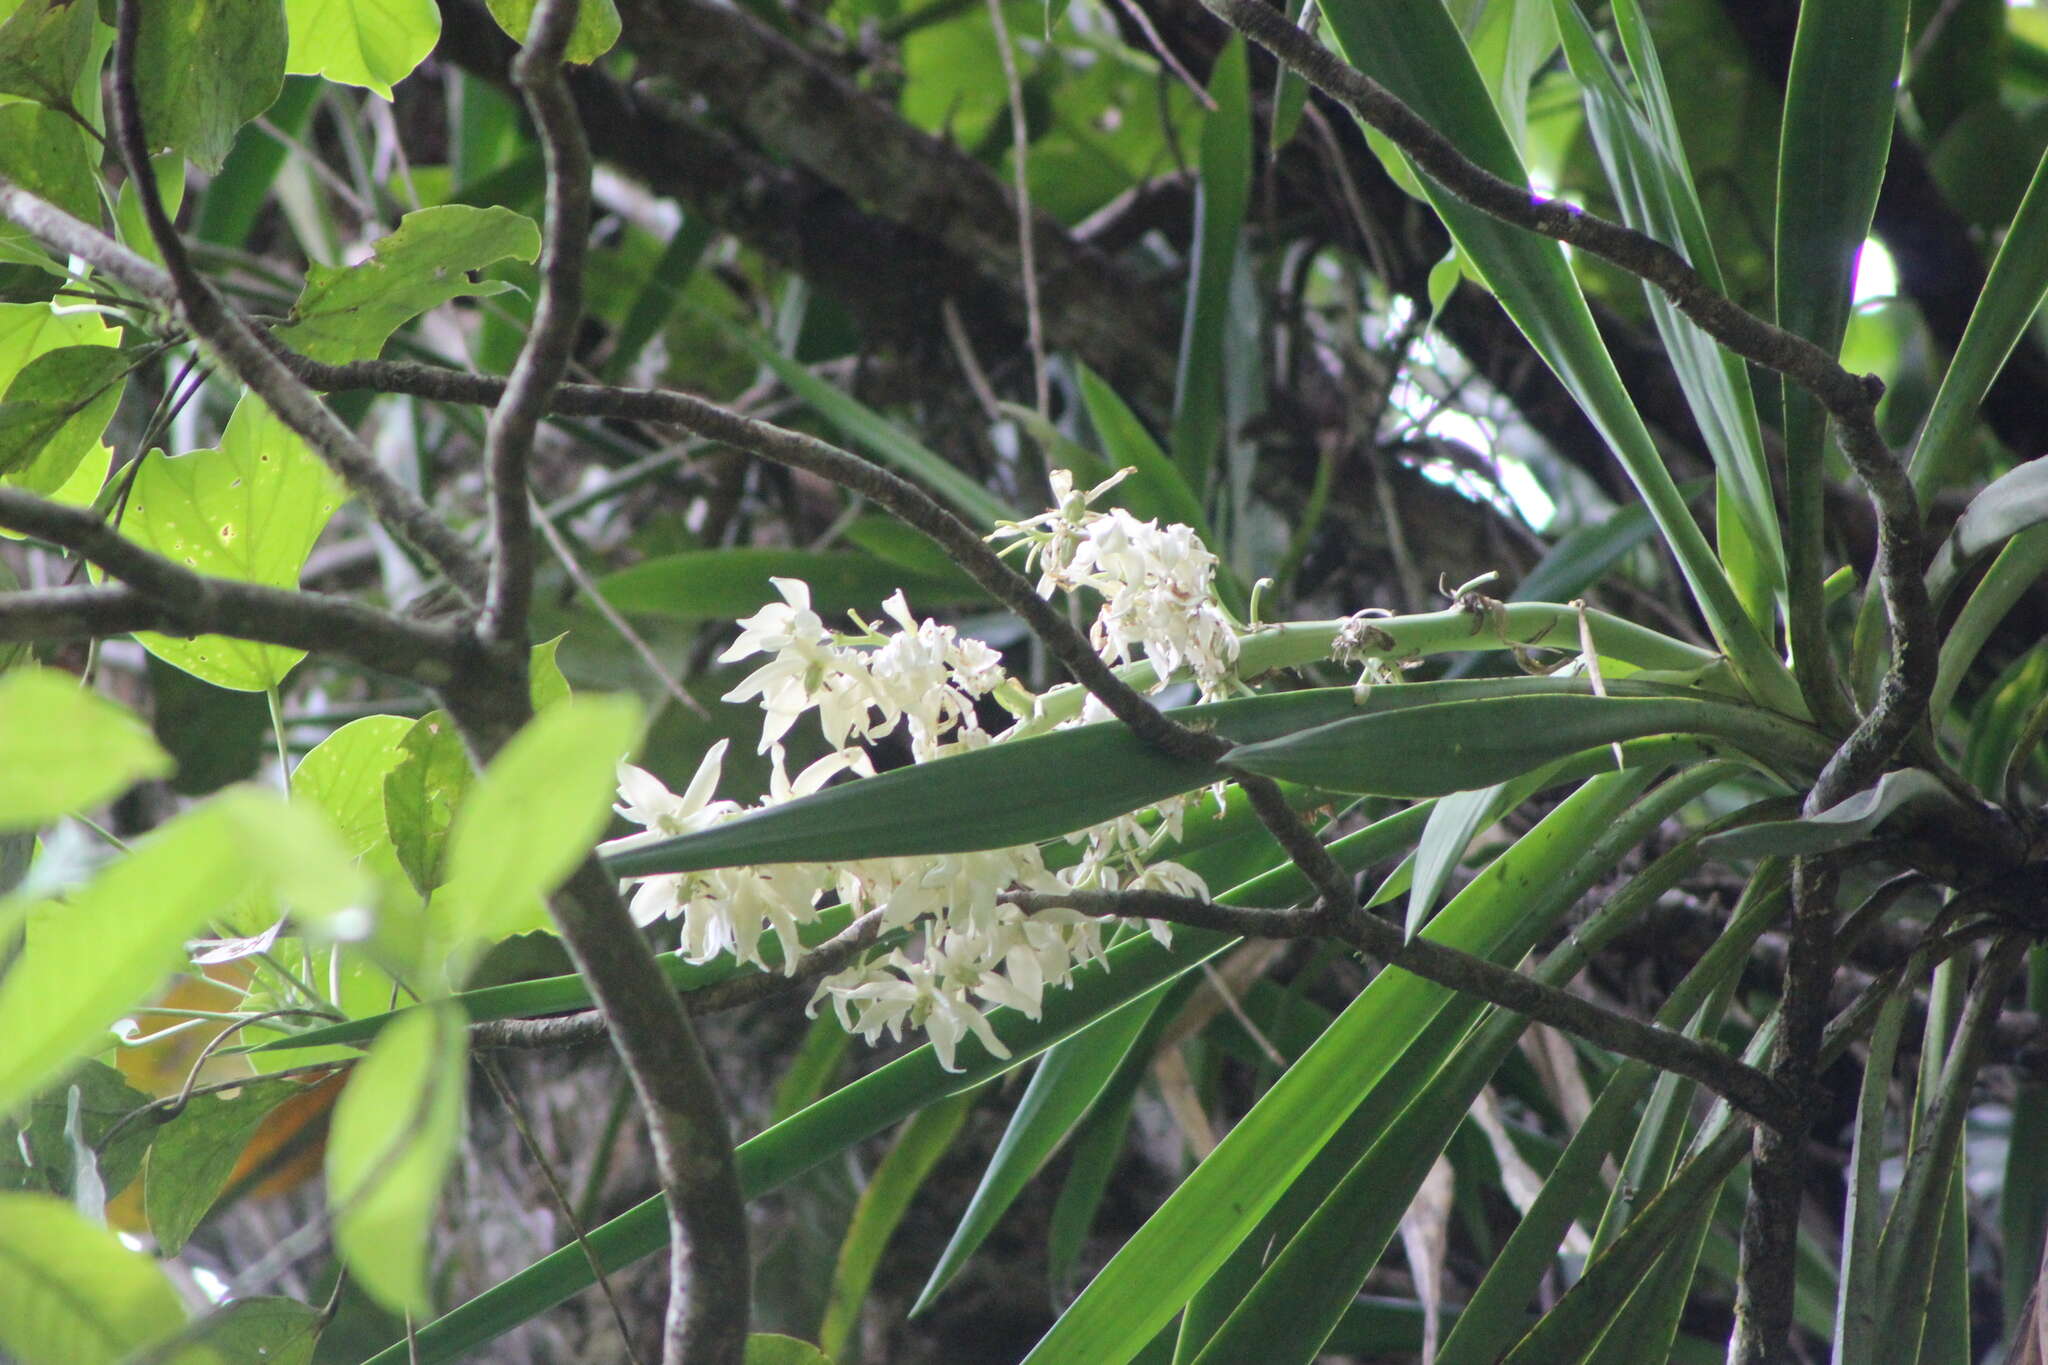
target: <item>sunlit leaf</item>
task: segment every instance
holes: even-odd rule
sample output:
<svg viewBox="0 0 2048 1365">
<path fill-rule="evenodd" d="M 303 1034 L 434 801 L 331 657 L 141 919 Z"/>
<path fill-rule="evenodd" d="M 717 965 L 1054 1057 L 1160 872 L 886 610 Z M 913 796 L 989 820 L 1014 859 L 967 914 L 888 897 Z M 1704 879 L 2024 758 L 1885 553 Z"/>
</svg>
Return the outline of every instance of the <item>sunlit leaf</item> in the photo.
<svg viewBox="0 0 2048 1365">
<path fill-rule="evenodd" d="M 435 0 L 284 0 L 291 33 L 286 68 L 293 75 L 319 75 L 336 82 L 364 87 L 389 100 L 394 85 L 412 72 L 431 51 L 440 33 L 441 15 Z"/>
<path fill-rule="evenodd" d="M 367 1059 L 357 1066 L 335 1108 L 326 1148 L 327 1185 L 337 1247 L 353 1273 L 374 1298 L 395 1311 L 422 1313 L 431 1308 L 428 1274 L 436 1200 L 463 1130 L 465 1078 L 463 1030 L 452 1010 L 419 1011 L 382 1032 Z"/>
<path fill-rule="evenodd" d="M 135 478 L 122 528 L 126 536 L 196 572 L 278 587 L 296 587 L 300 567 L 347 491 L 338 477 L 252 393 L 241 401 L 221 438 L 220 448 L 171 457 L 152 451 Z M 220 687 L 258 692 L 278 684 L 303 655 L 303 651 L 212 636 L 183 639 L 145 632 L 137 638 L 157 657 Z"/>
<path fill-rule="evenodd" d="M 436 918 L 457 943 L 474 944 L 547 925 L 538 905 L 588 853 L 609 818 L 618 762 L 637 748 L 642 712 L 633 697 L 585 695 L 559 703 L 531 721 L 488 766 L 458 810 L 448 839 L 447 879 L 433 902 Z"/>
<path fill-rule="evenodd" d="M 33 828 L 68 813 L 95 807 L 142 780 L 169 774 L 172 762 L 142 722 L 128 710 L 80 686 L 76 678 L 51 670 L 11 670 L 0 682 L 0 769 L 9 775 L 0 786 L 0 829 Z"/>
<path fill-rule="evenodd" d="M 23 1365 L 113 1365 L 177 1333 L 185 1321 L 185 1311 L 167 1276 L 152 1259 L 125 1247 L 111 1230 L 90 1223 L 60 1200 L 40 1194 L 0 1194 L 0 1347 Z"/>
<path fill-rule="evenodd" d="M 424 896 L 434 891 L 445 879 L 446 846 L 456 810 L 472 782 L 473 770 L 465 744 L 447 713 L 436 710 L 412 725 L 398 745 L 398 759 L 383 778 L 384 816 L 392 845 L 413 886 Z"/>
<path fill-rule="evenodd" d="M 48 492 L 62 486 L 86 454 L 96 446 L 121 396 L 131 360 L 110 346 L 84 345 L 59 348 L 39 355 L 16 376 L 0 402 L 0 475 L 35 492 Z"/>
</svg>

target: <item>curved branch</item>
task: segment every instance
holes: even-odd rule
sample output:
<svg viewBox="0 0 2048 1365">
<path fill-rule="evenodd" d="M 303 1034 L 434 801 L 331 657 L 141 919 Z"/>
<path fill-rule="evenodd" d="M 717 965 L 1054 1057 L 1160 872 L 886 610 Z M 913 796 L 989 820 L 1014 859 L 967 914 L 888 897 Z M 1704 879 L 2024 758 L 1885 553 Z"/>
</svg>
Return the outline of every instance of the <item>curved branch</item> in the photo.
<svg viewBox="0 0 2048 1365">
<path fill-rule="evenodd" d="M 148 629 L 176 635 L 223 634 L 262 643 L 331 653 L 377 670 L 432 686 L 443 686 L 457 675 L 468 637 L 451 626 L 409 620 L 342 598 L 203 575 L 119 536 L 97 512 L 44 500 L 14 488 L 0 488 L 0 525 L 74 552 L 127 587 L 69 588 L 0 594 L 0 639 L 32 639 L 106 636 Z"/>
<path fill-rule="evenodd" d="M 1715 1047 L 1610 1010 L 1505 967 L 1423 937 L 1407 937 L 1398 927 L 1355 905 L 1332 910 L 1327 904 L 1292 910 L 1248 909 L 1154 891 L 1007 892 L 1002 899 L 1030 913 L 1064 907 L 1092 916 L 1155 919 L 1252 938 L 1335 937 L 1413 975 L 1552 1026 L 1614 1052 L 1699 1082 L 1768 1125 L 1782 1124 L 1793 1111 L 1791 1100 L 1770 1077 Z"/>
</svg>

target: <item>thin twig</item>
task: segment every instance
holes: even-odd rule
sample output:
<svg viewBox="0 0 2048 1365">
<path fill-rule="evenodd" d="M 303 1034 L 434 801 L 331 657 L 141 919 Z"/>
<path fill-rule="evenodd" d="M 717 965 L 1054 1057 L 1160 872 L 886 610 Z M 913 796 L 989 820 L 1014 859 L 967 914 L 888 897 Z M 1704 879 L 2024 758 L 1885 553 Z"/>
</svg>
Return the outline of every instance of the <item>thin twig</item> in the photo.
<svg viewBox="0 0 2048 1365">
<path fill-rule="evenodd" d="M 1029 130 L 1022 86 L 1011 37 L 1000 0 L 986 0 L 1006 84 L 1012 130 L 1013 179 L 1023 299 L 1026 313 L 1027 339 L 1033 370 L 1034 407 L 1041 416 L 1050 416 L 1049 376 L 1035 256 L 1035 224 L 1028 179 Z"/>
<path fill-rule="evenodd" d="M 148 629 L 176 635 L 221 634 L 259 642 L 330 653 L 374 669 L 434 686 L 450 681 L 466 648 L 461 633 L 446 625 L 403 619 L 348 599 L 202 575 L 117 535 L 96 512 L 43 499 L 16 489 L 0 488 L 0 525 L 72 551 L 129 586 L 0 592 L 0 640 L 98 637 Z"/>
<path fill-rule="evenodd" d="M 548 543 L 566 573 L 595 609 L 629 645 L 671 698 L 700 718 L 708 718 L 708 711 L 668 670 L 644 638 L 609 601 L 581 565 L 545 508 L 534 497 L 531 504 L 533 523 Z"/>
<path fill-rule="evenodd" d="M 1246 909 L 1157 891 L 1008 892 L 1001 898 L 1030 913 L 1065 907 L 1092 916 L 1155 919 L 1252 938 L 1337 937 L 1389 964 L 1442 986 L 1473 996 L 1587 1040 L 1606 1049 L 1696 1081 L 1768 1124 L 1786 1122 L 1792 1101 L 1771 1078 L 1717 1048 L 1605 1008 L 1507 968 L 1423 937 L 1407 938 L 1399 928 L 1355 905 L 1334 910 L 1325 905 L 1296 909 Z"/>
<path fill-rule="evenodd" d="M 883 915 L 877 909 L 855 920 L 837 935 L 798 958 L 789 972 L 763 972 L 738 975 L 681 996 L 683 1005 L 693 1018 L 799 993 L 821 978 L 846 967 L 880 936 Z M 533 1020 L 498 1020 L 478 1024 L 472 1028 L 472 1042 L 479 1047 L 530 1049 L 566 1047 L 592 1042 L 605 1036 L 606 1024 L 597 1010 Z"/>
</svg>

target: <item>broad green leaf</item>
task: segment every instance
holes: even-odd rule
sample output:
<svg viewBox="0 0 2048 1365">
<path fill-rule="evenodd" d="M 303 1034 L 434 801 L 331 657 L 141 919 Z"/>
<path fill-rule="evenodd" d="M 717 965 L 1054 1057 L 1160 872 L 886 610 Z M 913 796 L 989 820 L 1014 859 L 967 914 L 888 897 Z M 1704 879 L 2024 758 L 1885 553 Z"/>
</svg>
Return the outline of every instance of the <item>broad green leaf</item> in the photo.
<svg viewBox="0 0 2048 1365">
<path fill-rule="evenodd" d="M 428 1280 L 431 1233 L 438 1194 L 462 1135 L 466 1078 L 464 1032 L 452 1010 L 418 1011 L 383 1032 L 367 1057 L 354 1071 L 337 1104 L 326 1145 L 326 1178 L 336 1246 L 351 1271 L 377 1301 L 394 1310 L 421 1315 L 431 1308 Z"/>
<path fill-rule="evenodd" d="M 873 618 L 888 595 L 901 588 L 916 609 L 988 602 L 987 592 L 962 574 L 945 577 L 917 575 L 865 553 L 737 547 L 727 549 L 688 551 L 654 557 L 600 579 L 597 586 L 604 597 L 621 611 L 678 620 L 729 620 L 751 615 L 765 603 L 780 601 L 770 577 L 794 577 L 811 585 L 813 609 L 827 622 L 843 621 L 849 609 Z"/>
<path fill-rule="evenodd" d="M 82 128 L 58 111 L 25 101 L 9 101 L 0 109 L 0 175 L 89 223 L 99 221 L 99 195 L 95 154 Z M 8 235 L 13 238 L 18 232 L 10 223 Z"/>
<path fill-rule="evenodd" d="M 49 500 L 66 506 L 87 507 L 94 505 L 103 489 L 112 463 L 112 449 L 101 441 L 88 449 L 69 476 L 58 487 L 43 494 Z M 24 539 L 23 534 L 0 526 L 0 536 L 9 539 Z M 34 480 L 37 474 L 33 466 L 24 477 L 23 487 Z M 46 446 L 45 457 L 50 452 Z"/>
<path fill-rule="evenodd" d="M 537 714 L 555 704 L 568 699 L 571 694 L 571 689 L 557 661 L 557 653 L 562 640 L 566 638 L 566 633 L 534 646 L 529 653 L 530 703 Z"/>
<path fill-rule="evenodd" d="M 441 15 L 435 0 L 284 0 L 291 34 L 285 69 L 295 75 L 319 75 L 336 82 L 364 87 L 389 100 L 393 86 L 412 72 L 432 50 L 441 31 Z"/>
<path fill-rule="evenodd" d="M 1248 59 L 1243 38 L 1233 34 L 1217 58 L 1210 78 L 1209 93 L 1216 106 L 1204 118 L 1199 156 L 1192 278 L 1189 286 L 1176 377 L 1171 446 L 1176 463 L 1189 486 L 1199 493 L 1207 489 L 1225 434 L 1226 344 L 1233 276 L 1250 189 L 1252 145 Z"/>
<path fill-rule="evenodd" d="M 39 827 L 65 814 L 98 806 L 141 780 L 168 775 L 173 764 L 143 723 L 124 708 L 84 688 L 70 675 L 51 670 L 11 670 L 0 681 L 0 769 L 9 775 L 0 786 L 0 830 Z"/>
<path fill-rule="evenodd" d="M 74 109 L 74 94 L 91 53 L 96 7 L 71 0 L 24 0 L 0 26 L 0 94 L 20 96 L 55 110 Z"/>
<path fill-rule="evenodd" d="M 638 745 L 642 710 L 631 696 L 575 696 L 539 715 L 508 743 L 476 782 L 457 813 L 448 841 L 447 879 L 434 900 L 435 919 L 458 945 L 473 945 L 547 925 L 538 905 L 584 858 L 609 819 L 618 763 Z"/>
<path fill-rule="evenodd" d="M 58 313 L 48 303 L 0 303 L 0 384 L 10 385 L 37 357 L 61 348 L 88 345 L 111 347 L 118 345 L 123 334 L 119 328 L 109 326 L 98 313 L 82 311 Z M 0 113 L 13 106 L 0 106 Z M 95 189 L 93 203 L 98 203 Z"/>
<path fill-rule="evenodd" d="M 0 475 L 33 492 L 48 493 L 62 486 L 88 452 L 96 447 L 120 399 L 131 363 L 128 357 L 110 346 L 84 345 L 58 348 L 35 357 L 14 379 L 0 404 Z"/>
<path fill-rule="evenodd" d="M 282 337 L 316 360 L 337 363 L 376 357 L 393 331 L 419 315 L 459 297 L 493 294 L 511 287 L 500 280 L 472 280 L 468 274 L 508 259 L 532 263 L 540 252 L 540 232 L 532 220 L 507 208 L 454 204 L 421 209 L 405 215 L 396 232 L 374 243 L 372 259 L 346 268 L 312 265 Z"/>
<path fill-rule="evenodd" d="M 779 1334 L 755 1333 L 748 1337 L 743 1365 L 832 1365 L 831 1358 L 810 1343 Z"/>
<path fill-rule="evenodd" d="M 261 115 L 279 95 L 286 67 L 288 39 L 284 10 L 271 0 L 187 0 L 177 5 L 142 5 L 136 67 L 143 126 L 153 150 L 173 146 L 210 173 L 219 170 L 241 125 Z"/>
<path fill-rule="evenodd" d="M 1013 510 L 972 478 L 873 409 L 824 380 L 748 328 L 725 327 L 723 332 L 746 349 L 754 359 L 774 371 L 793 393 L 853 441 L 865 447 L 884 464 L 918 482 L 985 530 L 1016 516 Z"/>
<path fill-rule="evenodd" d="M 431 893 L 445 881 L 447 843 L 457 808 L 470 787 L 474 774 L 466 746 L 448 714 L 436 710 L 412 725 L 398 745 L 398 760 L 383 777 L 384 819 L 396 857 L 417 891 L 423 896 Z"/>
<path fill-rule="evenodd" d="M 135 1089 L 117 1069 L 104 1063 L 90 1060 L 45 1089 L 14 1114 L 0 1121 L 0 1190 L 38 1191 L 73 1200 L 81 1174 L 76 1146 L 66 1138 L 75 1089 L 79 1133 L 90 1152 L 104 1198 L 115 1198 L 131 1183 L 140 1170 L 152 1137 L 148 1123 L 123 1123 L 152 1097 Z"/>
<path fill-rule="evenodd" d="M 315 805 L 328 817 L 344 848 L 378 884 L 385 913 L 378 918 L 377 938 L 398 962 L 417 960 L 421 928 L 417 894 L 398 856 L 388 825 L 384 785 L 387 774 L 403 757 L 403 741 L 416 722 L 403 716 L 369 716 L 353 721 L 328 736 L 302 759 L 293 774 L 293 800 Z"/>
<path fill-rule="evenodd" d="M 1002 1137 L 974 1194 L 910 1313 L 913 1317 L 931 1303 L 972 1256 L 1017 1197 L 1091 1109 L 1151 1021 L 1157 1002 L 1147 998 L 1127 1005 L 1092 1028 L 1052 1049 L 1040 1062 Z"/>
<path fill-rule="evenodd" d="M 1402 972 L 1382 972 L 1274 1085 L 1118 1253 L 1026 1358 L 1037 1363 L 1082 1360 L 1108 1365 L 1131 1359 L 1219 1267 L 1393 1063 L 1404 1040 L 1433 1020 L 1454 994 Z M 1604 831 L 1648 784 L 1650 773 L 1608 773 L 1590 780 L 1469 884 L 1425 929 L 1424 936 L 1463 951 L 1491 955 L 1510 942 L 1523 913 L 1539 918 L 1525 889 L 1563 885 L 1587 853 L 1586 831 Z"/>
<path fill-rule="evenodd" d="M 1083 973 L 1068 991 L 1047 993 L 1042 1019 L 1034 1022 L 1005 1007 L 989 1011 L 989 1020 L 1011 1055 L 999 1061 L 971 1045 L 961 1051 L 962 1073 L 945 1072 L 929 1044 L 871 1073 L 739 1146 L 737 1154 L 743 1186 L 751 1198 L 766 1192 L 947 1095 L 955 1094 L 1020 1065 L 1096 1020 L 1190 972 L 1235 941 L 1223 935 L 1181 930 L 1170 949 L 1143 935 L 1109 950 L 1108 971 Z M 568 1245 L 379 1354 L 364 1365 L 444 1365 L 591 1284 L 590 1259 L 579 1246 Z M 587 1244 L 607 1270 L 616 1270 L 662 1247 L 667 1237 L 667 1210 L 657 1196 L 588 1233 Z M 1355 871 L 1408 845 L 1420 830 L 1421 815 L 1405 811 L 1331 843 L 1330 851 L 1342 867 Z M 1284 904 L 1308 892 L 1307 883 L 1290 867 L 1225 892 L 1219 900 L 1242 905 Z"/>
<path fill-rule="evenodd" d="M 295 587 L 304 560 L 347 492 L 343 483 L 253 394 L 243 398 L 221 438 L 220 448 L 171 457 L 152 451 L 135 477 L 122 530 L 130 539 L 200 573 L 280 587 Z M 279 684 L 304 651 L 210 636 L 182 639 L 146 632 L 137 637 L 156 656 L 215 685 L 243 691 L 261 691 Z"/>
<path fill-rule="evenodd" d="M 1808 729 L 1736 703 L 1702 700 L 1626 679 L 1610 685 L 1611 698 L 1594 698 L 1582 679 L 1516 677 L 1375 687 L 1362 699 L 1350 688 L 1319 689 L 1176 709 L 1168 714 L 1239 743 L 1230 763 L 1313 785 L 1368 780 L 1397 794 L 1435 795 L 1484 785 L 1617 738 L 1695 730 L 1761 748 L 1774 761 L 1823 764 L 1831 750 Z M 1165 757 L 1116 724 L 1084 726 L 1016 740 L 851 782 L 688 835 L 639 846 L 606 858 L 612 872 L 632 876 L 771 862 L 822 861 L 982 850 L 1051 839 L 1226 777 L 1218 765 Z M 1549 726 L 1569 714 L 1572 730 L 1540 731 L 1544 748 L 1522 761 L 1531 731 L 1490 729 L 1474 739 L 1459 735 L 1460 752 L 1444 751 L 1452 724 Z M 1405 757 L 1378 754 L 1363 721 L 1406 744 Z M 1507 703 L 1530 703 L 1527 713 Z"/>
<path fill-rule="evenodd" d="M 1238 768 L 1330 790 L 1413 797 L 1437 796 L 1504 781 L 1558 758 L 1617 741 L 1666 734 L 1698 734 L 1726 741 L 1761 763 L 1816 770 L 1829 748 L 1817 733 L 1759 709 L 1724 701 L 1668 696 L 1570 694 L 1561 692 L 1444 703 L 1366 714 L 1274 740 L 1244 745 L 1232 752 L 1231 763 Z M 1612 694 L 1627 684 L 1610 684 Z"/>
<path fill-rule="evenodd" d="M 1426 177 L 1421 185 L 1462 253 L 1601 432 L 1656 520 L 1711 628 L 1744 683 L 1760 701 L 1790 715 L 1804 715 L 1804 700 L 1782 661 L 1757 631 L 1666 468 L 1635 405 L 1619 379 L 1559 244 L 1508 226 L 1468 206 Z M 1335 0 L 1322 6 L 1328 29 L 1341 55 L 1385 85 L 1475 161 L 1514 184 L 1529 180 L 1456 27 L 1439 0 Z"/>
<path fill-rule="evenodd" d="M 105 1032 L 116 1019 L 145 998 L 185 961 L 183 943 L 221 909 L 225 887 L 269 891 L 317 915 L 355 898 L 361 889 L 337 846 L 322 847 L 323 830 L 267 792 L 244 788 L 224 794 L 164 825 L 63 900 L 30 906 L 24 948 L 0 983 L 0 1034 L 10 1041 L 0 1060 L 0 1112 L 5 1112 L 68 1068 L 72 1061 L 109 1041 Z"/>
<path fill-rule="evenodd" d="M 143 1203 L 151 1231 L 165 1255 L 175 1255 L 216 1201 L 256 1130 L 277 1106 L 302 1093 L 303 1086 L 288 1080 L 257 1081 L 232 1093 L 195 1096 L 173 1120 L 158 1128 L 148 1151 Z"/>
<path fill-rule="evenodd" d="M 1807 818 L 1757 825 L 1711 837 L 1707 845 L 1715 856 L 1733 863 L 1768 854 L 1791 856 L 1830 852 L 1870 837 L 1884 820 L 1908 806 L 1927 802 L 1948 803 L 1954 800 L 1942 780 L 1923 768 L 1890 771 L 1875 785 Z"/>
<path fill-rule="evenodd" d="M 1555 51 L 1560 38 L 1545 0 L 1489 0 L 1468 9 L 1465 30 L 1475 63 L 1490 92 L 1504 127 L 1519 150 L 1525 152 L 1528 139 L 1528 107 L 1530 82 Z"/>
<path fill-rule="evenodd" d="M 271 203 L 270 195 L 285 162 L 288 146 L 263 128 L 244 128 L 222 169 L 197 204 L 190 231 L 197 241 L 238 249 L 246 245 L 259 217 Z M 286 78 L 282 94 L 266 115 L 265 126 L 287 138 L 302 139 L 326 82 L 309 75 L 291 75 Z M 292 10 L 299 0 L 286 0 L 296 45 L 301 25 Z M 327 5 L 331 0 L 310 0 L 311 5 Z"/>
<path fill-rule="evenodd" d="M 839 1355 L 853 1345 L 862 1307 L 883 1250 L 932 1169 L 948 1151 L 979 1092 L 972 1089 L 949 1097 L 921 1110 L 908 1123 L 870 1179 L 855 1208 L 833 1272 L 819 1336 L 821 1349 L 829 1356 Z"/>
<path fill-rule="evenodd" d="M 621 22 L 613 0 L 581 0 L 577 19 L 565 53 L 565 60 L 572 63 L 587 64 L 594 62 L 613 47 L 621 34 Z M 506 33 L 523 43 L 526 39 L 537 0 L 487 0 L 489 11 Z"/>
<path fill-rule="evenodd" d="M 319 1334 L 328 1319 L 319 1309 L 291 1298 L 269 1296 L 237 1299 L 215 1310 L 191 1332 L 194 1344 L 211 1351 L 223 1362 L 254 1362 L 260 1365 L 311 1365 Z"/>
<path fill-rule="evenodd" d="M 1223 770 L 1205 762 L 1168 758 L 1139 741 L 1120 725 L 1098 725 L 1016 740 L 851 782 L 686 836 L 646 844 L 607 858 L 607 867 L 621 876 L 780 861 L 821 861 L 997 848 L 1052 838 L 1221 779 Z M 1352 713 L 1350 689 L 1327 689 L 1181 709 L 1171 713 L 1184 723 L 1208 724 L 1230 739 L 1242 740 L 1282 734 Z"/>
<path fill-rule="evenodd" d="M 165 1273 L 152 1258 L 127 1249 L 112 1231 L 87 1221 L 61 1201 L 45 1194 L 0 1194 L 0 1349 L 22 1365 L 114 1365 L 176 1334 L 185 1325 L 184 1307 Z"/>
</svg>

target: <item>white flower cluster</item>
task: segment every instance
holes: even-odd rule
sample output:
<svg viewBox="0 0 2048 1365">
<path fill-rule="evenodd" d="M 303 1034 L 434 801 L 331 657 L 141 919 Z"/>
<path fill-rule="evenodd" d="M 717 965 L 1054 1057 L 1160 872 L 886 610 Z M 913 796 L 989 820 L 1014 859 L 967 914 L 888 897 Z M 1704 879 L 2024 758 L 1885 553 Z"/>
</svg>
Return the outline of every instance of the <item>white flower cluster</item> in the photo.
<svg viewBox="0 0 2048 1365">
<path fill-rule="evenodd" d="M 1207 890 L 1194 872 L 1151 855 L 1178 837 L 1190 795 L 1068 837 L 1083 846 L 1078 861 L 1054 871 L 1036 846 L 928 857 L 725 869 L 639 878 L 630 903 L 637 924 L 680 916 L 682 955 L 698 963 L 729 952 L 741 961 L 763 966 L 762 938 L 773 932 L 786 968 L 802 953 L 800 931 L 834 901 L 860 914 L 880 910 L 883 930 L 902 944 L 821 981 L 812 1007 L 829 998 L 844 1026 L 871 1041 L 921 1028 L 949 1071 L 959 1043 L 971 1034 L 995 1056 L 1008 1055 L 983 1011 L 999 1004 L 1038 1018 L 1045 994 L 1103 955 L 1102 924 L 1072 911 L 1027 914 L 999 899 L 1005 890 L 1144 887 L 1200 896 Z M 815 792 L 839 772 L 873 773 L 864 745 L 904 727 L 917 762 L 998 741 L 980 727 L 974 703 L 1008 681 L 995 650 L 948 627 L 914 617 L 900 591 L 883 606 L 892 630 L 860 620 L 858 632 L 836 634 L 814 613 L 806 583 L 774 578 L 781 600 L 747 619 L 722 661 L 767 656 L 724 700 L 758 700 L 765 714 L 759 751 L 773 755 L 768 806 Z M 1212 593 L 1215 560 L 1186 527 L 1136 521 L 1123 511 L 1093 512 L 1086 505 L 1116 480 L 1076 497 L 1069 474 L 1053 475 L 1059 510 L 999 532 L 1024 539 L 1042 570 L 1040 593 L 1087 586 L 1103 598 L 1094 641 L 1113 663 L 1149 656 L 1164 676 L 1186 665 L 1207 695 L 1225 685 L 1237 640 Z M 726 745 L 712 747 L 679 797 L 644 770 L 621 763 L 618 813 L 644 830 L 607 846 L 613 850 L 696 831 L 747 812 L 735 802 L 714 799 Z M 790 779 L 781 742 L 804 712 L 815 709 L 832 753 Z"/>
<path fill-rule="evenodd" d="M 1223 690 L 1238 656 L 1238 638 L 1214 593 L 1215 557 L 1188 525 L 1139 520 L 1124 509 L 1093 510 L 1089 504 L 1133 471 L 1126 469 L 1083 493 L 1076 491 L 1070 471 L 1054 470 L 1049 477 L 1057 501 L 1054 510 L 999 528 L 995 538 L 1011 538 L 1026 546 L 1026 561 L 1040 570 L 1039 594 L 1088 588 L 1103 599 L 1091 632 L 1091 642 L 1111 663 L 1124 664 L 1142 656 L 1154 662 L 1161 681 L 1185 666 L 1193 675 L 1205 700 Z"/>
</svg>

